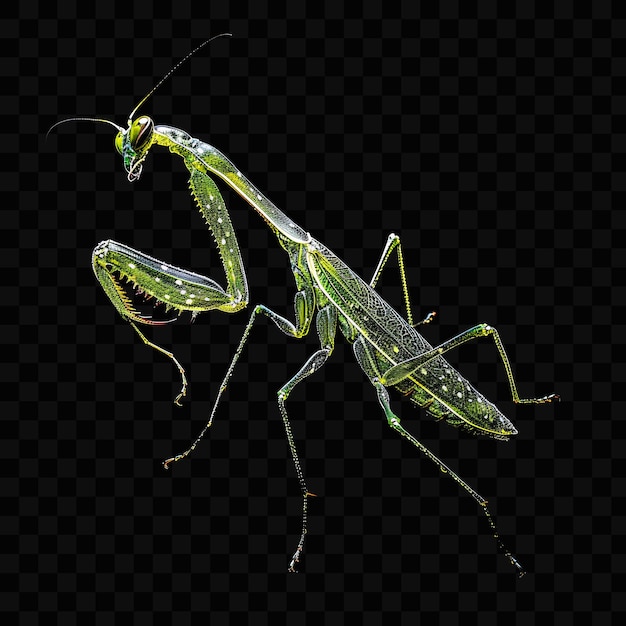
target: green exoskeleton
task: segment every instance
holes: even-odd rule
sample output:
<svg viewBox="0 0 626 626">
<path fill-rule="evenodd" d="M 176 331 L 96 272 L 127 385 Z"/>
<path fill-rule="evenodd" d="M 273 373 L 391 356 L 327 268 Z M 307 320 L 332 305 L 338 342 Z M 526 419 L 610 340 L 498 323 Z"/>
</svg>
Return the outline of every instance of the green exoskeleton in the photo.
<svg viewBox="0 0 626 626">
<path fill-rule="evenodd" d="M 416 330 L 416 326 L 431 321 L 433 313 L 417 324 L 413 323 L 400 240 L 394 233 L 389 236 L 372 279 L 368 283 L 351 270 L 340 258 L 275 206 L 220 150 L 176 128 L 156 124 L 147 116 L 134 117 L 138 108 L 181 63 L 177 64 L 130 114 L 126 130 L 107 120 L 94 120 L 108 123 L 119 130 L 114 142 L 131 182 L 139 179 L 150 149 L 160 145 L 181 158 L 189 171 L 191 194 L 216 242 L 225 274 L 225 286 L 205 276 L 169 265 L 130 247 L 110 240 L 99 243 L 93 251 L 93 271 L 105 292 L 122 317 L 129 322 L 144 342 L 169 357 L 180 370 L 183 385 L 176 402 L 186 393 L 185 371 L 172 354 L 148 340 L 137 326 L 165 324 L 139 312 L 124 282 L 133 284 L 136 292 L 165 304 L 167 310 L 191 312 L 192 316 L 215 309 L 232 314 L 243 309 L 250 301 L 245 269 L 229 214 L 213 176 L 235 190 L 261 216 L 287 254 L 296 286 L 293 321 L 260 304 L 255 306 L 224 377 L 206 425 L 188 449 L 163 462 L 166 468 L 193 452 L 214 419 L 220 401 L 258 315 L 266 316 L 286 335 L 299 339 L 308 334 L 314 322 L 320 348 L 312 354 L 296 374 L 278 390 L 277 399 L 302 496 L 302 525 L 300 538 L 287 570 L 294 572 L 301 555 L 307 531 L 307 499 L 313 495 L 308 489 L 300 465 L 286 407 L 287 398 L 296 385 L 321 368 L 332 353 L 338 330 L 352 346 L 357 361 L 374 389 L 389 426 L 415 446 L 478 502 L 500 547 L 520 576 L 525 573 L 521 565 L 500 540 L 487 501 L 406 430 L 392 409 L 388 389 L 394 389 L 435 418 L 475 434 L 505 441 L 518 432 L 504 415 L 443 358 L 446 352 L 479 337 L 491 337 L 505 368 L 513 400 L 517 403 L 544 403 L 559 399 L 555 394 L 538 398 L 520 399 L 509 361 L 497 331 L 487 324 L 480 324 L 433 348 Z M 374 290 L 385 265 L 394 251 L 398 256 L 406 315 L 400 315 Z"/>
</svg>

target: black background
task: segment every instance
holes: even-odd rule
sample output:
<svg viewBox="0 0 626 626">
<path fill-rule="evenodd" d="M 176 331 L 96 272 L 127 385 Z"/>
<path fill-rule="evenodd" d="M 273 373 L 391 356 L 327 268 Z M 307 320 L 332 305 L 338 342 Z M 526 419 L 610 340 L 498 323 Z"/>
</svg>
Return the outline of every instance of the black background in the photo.
<svg viewBox="0 0 626 626">
<path fill-rule="evenodd" d="M 534 623 L 537 618 L 590 613 L 599 624 L 624 607 L 615 578 L 624 571 L 624 517 L 614 510 L 623 491 L 623 401 L 623 286 L 623 93 L 623 21 L 602 2 L 575 11 L 566 3 L 350 3 L 227 3 L 202 5 L 182 0 L 172 3 L 22 3 L 0 25 L 15 53 L 4 58 L 2 110 L 4 157 L 4 353 L 8 365 L 3 400 L 3 568 L 17 583 L 4 590 L 1 611 L 63 624 L 127 619 L 189 623 L 195 612 L 223 624 L 239 612 L 255 624 L 356 619 L 378 625 L 385 616 L 405 625 L 420 617 L 443 623 Z M 93 245 L 110 237 L 222 282 L 219 260 L 187 192 L 185 167 L 167 152 L 155 150 L 139 182 L 128 184 L 108 125 L 69 123 L 44 138 L 51 124 L 70 116 L 97 116 L 122 124 L 139 99 L 190 49 L 219 32 L 234 33 L 211 44 L 178 71 L 141 110 L 159 122 L 179 127 L 224 151 L 282 209 L 369 279 L 390 231 L 402 237 L 414 316 L 437 310 L 436 322 L 422 331 L 434 345 L 484 320 L 498 329 L 512 361 L 522 397 L 559 392 L 560 405 L 514 407 L 497 351 L 487 339 L 448 355 L 450 360 L 515 422 L 520 435 L 509 443 L 470 438 L 393 398 L 404 425 L 488 499 L 501 533 L 530 574 L 519 581 L 493 541 L 476 503 L 387 427 L 373 391 L 342 340 L 326 367 L 294 391 L 287 406 L 312 498 L 307 543 L 300 576 L 283 576 L 300 531 L 298 487 L 275 400 L 277 390 L 317 347 L 315 333 L 301 341 L 290 340 L 264 320 L 255 327 L 211 430 L 191 458 L 163 471 L 161 460 L 185 449 L 200 430 L 248 316 L 210 313 L 149 334 L 157 344 L 170 348 L 187 369 L 191 391 L 183 409 L 171 405 L 180 381 L 169 360 L 145 347 L 109 304 L 89 269 Z M 234 194 L 223 188 L 248 269 L 251 299 L 292 317 L 293 283 L 285 256 L 260 219 Z M 380 291 L 400 311 L 403 305 L 398 273 L 392 261 Z"/>
</svg>

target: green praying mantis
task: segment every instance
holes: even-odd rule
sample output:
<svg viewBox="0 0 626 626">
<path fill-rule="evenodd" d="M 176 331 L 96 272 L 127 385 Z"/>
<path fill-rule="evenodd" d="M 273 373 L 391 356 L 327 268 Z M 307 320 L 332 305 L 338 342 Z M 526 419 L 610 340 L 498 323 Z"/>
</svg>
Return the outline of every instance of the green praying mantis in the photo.
<svg viewBox="0 0 626 626">
<path fill-rule="evenodd" d="M 226 286 L 200 274 L 173 266 L 111 239 L 98 244 L 92 253 L 93 273 L 116 310 L 128 321 L 144 343 L 167 356 L 177 366 L 183 383 L 176 404 L 187 392 L 185 370 L 172 353 L 148 340 L 137 325 L 159 326 L 173 321 L 186 310 L 194 318 L 200 313 L 216 309 L 228 313 L 239 312 L 249 304 L 249 292 L 245 269 L 229 213 L 212 175 L 233 189 L 259 214 L 287 254 L 297 290 L 294 299 L 294 320 L 287 319 L 263 304 L 254 306 L 213 404 L 207 423 L 187 450 L 163 461 L 165 469 L 191 454 L 212 424 L 219 404 L 258 316 L 268 317 L 284 335 L 298 339 L 308 334 L 314 320 L 320 347 L 277 392 L 277 400 L 300 489 L 302 501 L 301 534 L 287 570 L 296 573 L 307 534 L 307 500 L 311 496 L 302 471 L 285 403 L 291 392 L 301 382 L 321 368 L 332 354 L 338 330 L 352 346 L 356 360 L 374 389 L 388 425 L 405 438 L 479 503 L 499 548 L 522 577 L 525 570 L 500 539 L 486 500 L 406 430 L 392 408 L 388 389 L 393 389 L 435 418 L 475 434 L 506 441 L 518 431 L 502 413 L 446 361 L 443 354 L 479 337 L 491 337 L 504 366 L 514 403 L 546 403 L 560 399 L 556 394 L 530 399 L 520 399 L 509 360 L 497 331 L 487 324 L 480 324 L 435 347 L 429 344 L 415 328 L 432 321 L 434 313 L 413 324 L 401 242 L 397 235 L 390 233 L 370 282 L 364 280 L 322 243 L 280 210 L 218 149 L 172 126 L 156 125 L 149 116 L 135 116 L 139 108 L 181 64 L 216 37 L 211 38 L 190 52 L 158 82 L 129 115 L 127 129 L 108 120 L 82 117 L 63 120 L 52 127 L 69 121 L 84 120 L 106 123 L 118 129 L 114 145 L 122 157 L 130 183 L 140 179 L 147 156 L 155 146 L 162 146 L 181 158 L 189 171 L 190 192 L 213 236 L 225 275 Z M 400 315 L 374 289 L 391 254 L 397 255 L 406 315 Z M 136 294 L 165 305 L 166 311 L 175 311 L 175 318 L 160 321 L 139 311 L 133 302 Z"/>
</svg>

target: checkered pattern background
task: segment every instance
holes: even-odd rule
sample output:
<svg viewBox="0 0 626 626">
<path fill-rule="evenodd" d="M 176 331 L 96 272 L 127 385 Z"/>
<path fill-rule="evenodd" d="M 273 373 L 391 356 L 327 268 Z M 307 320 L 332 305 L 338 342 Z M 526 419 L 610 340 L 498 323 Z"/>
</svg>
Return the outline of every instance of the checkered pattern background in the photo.
<svg viewBox="0 0 626 626">
<path fill-rule="evenodd" d="M 5 623 L 97 623 L 191 623 L 191 613 L 201 612 L 220 625 L 238 614 L 255 624 L 341 623 L 352 618 L 362 623 L 446 623 L 571 623 L 574 614 L 594 614 L 594 624 L 609 624 L 610 610 L 625 618 L 617 577 L 624 573 L 623 456 L 624 311 L 623 194 L 624 24 L 600 2 L 573 11 L 568 3 L 331 2 L 255 3 L 159 3 L 147 14 L 134 3 L 37 3 L 26 0 L 0 23 L 13 53 L 2 61 L 3 196 L 4 236 L 3 329 L 5 366 L 1 437 L 3 570 L 15 583 L 4 585 L 0 607 Z M 415 318 L 437 310 L 437 320 L 422 331 L 434 345 L 483 320 L 498 328 L 515 370 L 521 396 L 560 393 L 561 405 L 514 407 L 497 351 L 487 339 L 450 354 L 449 359 L 512 419 L 521 434 L 509 443 L 474 438 L 431 420 L 395 395 L 393 405 L 407 428 L 488 499 L 502 537 L 530 573 L 520 581 L 496 546 L 477 504 L 387 426 L 374 393 L 342 339 L 325 368 L 293 391 L 288 407 L 311 498 L 308 538 L 300 577 L 283 575 L 300 533 L 300 497 L 274 394 L 317 347 L 315 333 L 300 342 L 285 337 L 264 319 L 254 329 L 211 429 L 192 457 L 164 472 L 160 461 L 186 448 L 202 427 L 248 315 L 212 313 L 149 334 L 187 367 L 191 390 L 183 408 L 172 406 L 180 381 L 169 360 L 144 345 L 110 305 L 90 270 L 91 249 L 110 237 L 221 281 L 221 268 L 207 232 L 187 193 L 185 167 L 167 152 L 155 150 L 141 180 L 130 186 L 114 148 L 112 128 L 87 122 L 66 124 L 44 139 L 51 124 L 70 116 L 97 116 L 124 124 L 128 113 L 180 57 L 207 37 L 226 30 L 235 35 L 213 43 L 163 85 L 142 111 L 219 147 L 282 209 L 369 279 L 390 231 L 401 235 Z M 254 304 L 262 302 L 291 318 L 294 289 L 285 255 L 259 218 L 233 192 L 223 189 L 244 254 Z M 402 311 L 400 277 L 392 260 L 379 289 Z"/>
</svg>

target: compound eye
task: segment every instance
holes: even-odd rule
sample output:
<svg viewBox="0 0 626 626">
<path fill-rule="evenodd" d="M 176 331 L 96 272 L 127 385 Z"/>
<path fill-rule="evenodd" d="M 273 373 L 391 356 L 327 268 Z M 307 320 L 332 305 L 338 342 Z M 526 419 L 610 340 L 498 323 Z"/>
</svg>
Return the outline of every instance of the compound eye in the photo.
<svg viewBox="0 0 626 626">
<path fill-rule="evenodd" d="M 122 154 L 123 142 L 123 134 L 124 133 L 120 132 L 116 135 L 115 140 L 115 147 L 117 151 L 121 156 Z"/>
<path fill-rule="evenodd" d="M 146 116 L 142 116 L 133 122 L 129 131 L 129 138 L 131 146 L 134 150 L 140 149 L 148 143 L 153 135 L 154 125 L 152 119 Z"/>
</svg>

